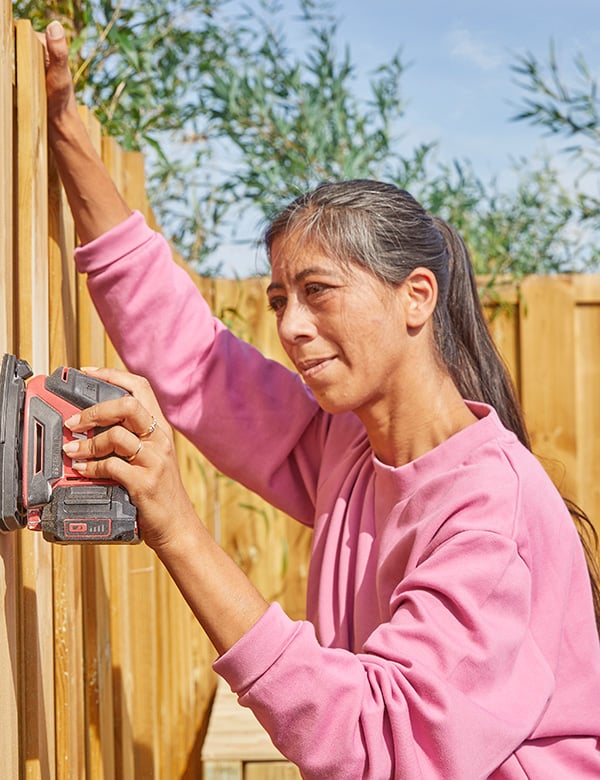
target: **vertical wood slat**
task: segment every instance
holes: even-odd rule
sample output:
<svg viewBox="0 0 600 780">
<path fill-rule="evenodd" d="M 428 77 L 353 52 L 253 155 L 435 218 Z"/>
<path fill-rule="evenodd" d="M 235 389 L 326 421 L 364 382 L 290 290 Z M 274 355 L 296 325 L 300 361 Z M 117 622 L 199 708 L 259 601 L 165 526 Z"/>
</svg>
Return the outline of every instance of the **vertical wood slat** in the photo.
<svg viewBox="0 0 600 780">
<path fill-rule="evenodd" d="M 87 288 L 85 275 L 77 275 L 78 296 L 77 303 L 78 308 L 79 350 L 78 360 L 80 366 L 104 366 L 106 359 L 104 329 L 101 320 L 92 303 Z M 80 107 L 80 115 L 86 127 L 88 133 L 97 152 L 101 155 L 101 127 L 99 123 L 86 108 Z"/>
<path fill-rule="evenodd" d="M 300 770 L 292 764 L 281 762 L 251 762 L 244 765 L 244 780 L 301 780 Z"/>
<path fill-rule="evenodd" d="M 44 69 L 42 49 L 28 22 L 17 21 L 16 26 L 16 62 L 18 131 L 16 139 L 17 149 L 17 195 L 18 211 L 17 215 L 18 289 L 19 324 L 18 331 L 18 345 L 19 356 L 28 360 L 37 374 L 47 371 L 49 346 L 47 325 L 49 317 L 48 300 L 48 212 L 47 208 L 48 170 L 46 139 L 46 103 L 42 86 Z"/>
<path fill-rule="evenodd" d="M 12 5 L 10 0 L 0 0 L 0 172 L 0 272 L 0 354 L 13 351 L 13 175 L 13 120 L 14 36 L 12 18 Z M 4 671 L 0 676 L 0 753 L 4 772 L 8 778 L 17 778 L 19 771 L 19 731 L 18 708 L 20 682 L 18 657 L 19 651 L 18 598 L 18 544 L 16 534 L 0 534 L 0 667 Z"/>
<path fill-rule="evenodd" d="M 86 732 L 84 686 L 81 546 L 75 545 L 69 546 L 57 545 L 53 548 L 53 587 L 55 666 L 56 774 L 58 780 L 83 780 L 86 776 Z M 50 366 L 77 365 L 77 288 L 72 257 L 75 237 L 73 220 L 67 205 L 65 193 L 60 185 L 54 162 L 51 158 L 49 166 L 48 214 L 49 222 L 49 304 Z"/>
<path fill-rule="evenodd" d="M 127 557 L 128 571 L 127 595 L 129 600 L 130 620 L 130 643 L 135 663 L 131 668 L 132 678 L 131 724 L 136 777 L 159 777 L 162 755 L 159 732 L 158 679 L 161 671 L 158 666 L 159 650 L 159 620 L 157 596 L 159 591 L 157 583 L 159 564 L 153 552 L 143 544 L 130 549 Z M 145 193 L 144 162 L 141 154 L 132 152 L 122 153 L 122 170 L 121 193 L 130 208 L 147 212 L 147 202 Z"/>
<path fill-rule="evenodd" d="M 107 779 L 115 776 L 114 700 L 111 622 L 111 600 L 110 551 L 103 547 L 90 546 L 82 548 L 82 600 L 85 619 L 84 626 L 85 687 L 87 723 L 87 770 L 90 776 Z M 77 279 L 78 341 L 78 365 L 101 366 L 106 362 L 104 330 L 100 318 L 92 304 L 84 277 L 80 274 Z M 80 114 L 97 152 L 101 154 L 101 127 L 88 110 L 81 108 Z"/>
<path fill-rule="evenodd" d="M 44 68 L 41 47 L 27 22 L 16 22 L 17 150 L 17 212 L 16 216 L 17 284 L 18 294 L 17 349 L 20 356 L 28 359 L 37 374 L 48 370 L 48 246 L 46 120 L 46 106 L 43 88 Z M 20 569 L 20 726 L 21 764 L 27 778 L 55 778 L 54 658 L 52 556 L 50 548 L 39 535 L 27 532 L 18 534 L 18 553 Z"/>
<path fill-rule="evenodd" d="M 0 292 L 2 308 L 0 315 L 0 346 L 5 351 L 13 348 L 13 265 L 11 261 L 13 256 L 13 89 L 14 61 L 14 39 L 12 17 L 12 5 L 10 0 L 0 0 L 0 170 L 2 174 L 0 178 Z"/>
<path fill-rule="evenodd" d="M 577 346 L 577 359 L 574 379 L 576 391 L 575 405 L 577 412 L 576 429 L 577 451 L 577 499 L 588 514 L 600 536 L 600 299 L 592 305 L 577 305 L 575 313 L 575 330 L 574 339 Z"/>
<path fill-rule="evenodd" d="M 132 666 L 136 663 L 131 640 L 131 623 L 129 589 L 129 549 L 125 547 L 110 548 L 108 555 L 111 597 L 110 602 L 110 623 L 114 721 L 115 774 L 121 780 L 132 780 L 136 777 L 134 743 L 132 721 L 134 686 Z M 118 188 L 122 190 L 124 173 L 122 162 L 123 155 L 120 148 L 113 138 L 102 137 L 101 142 L 102 159 Z M 121 362 L 107 335 L 105 335 L 105 364 L 114 367 L 121 367 Z"/>
<path fill-rule="evenodd" d="M 525 418 L 531 437 L 533 451 L 540 459 L 562 494 L 574 500 L 577 496 L 576 473 L 577 454 L 576 449 L 575 366 L 576 346 L 574 336 L 574 311 L 575 303 L 573 285 L 568 277 L 528 277 L 522 284 L 523 303 L 520 309 L 521 351 L 521 400 Z"/>
</svg>

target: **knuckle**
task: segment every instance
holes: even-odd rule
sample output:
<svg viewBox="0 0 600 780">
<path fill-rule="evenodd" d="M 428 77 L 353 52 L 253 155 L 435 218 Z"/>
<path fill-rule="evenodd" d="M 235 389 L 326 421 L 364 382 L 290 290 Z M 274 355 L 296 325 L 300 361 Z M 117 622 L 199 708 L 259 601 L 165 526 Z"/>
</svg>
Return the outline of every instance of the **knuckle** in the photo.
<svg viewBox="0 0 600 780">
<path fill-rule="evenodd" d="M 84 414 L 88 422 L 92 423 L 92 424 L 97 422 L 99 418 L 99 414 L 98 407 L 94 405 L 85 410 L 85 413 L 82 413 L 82 419 Z"/>
<path fill-rule="evenodd" d="M 131 395 L 123 396 L 123 405 L 126 415 L 131 415 L 137 412 L 140 405 L 138 400 Z"/>
</svg>

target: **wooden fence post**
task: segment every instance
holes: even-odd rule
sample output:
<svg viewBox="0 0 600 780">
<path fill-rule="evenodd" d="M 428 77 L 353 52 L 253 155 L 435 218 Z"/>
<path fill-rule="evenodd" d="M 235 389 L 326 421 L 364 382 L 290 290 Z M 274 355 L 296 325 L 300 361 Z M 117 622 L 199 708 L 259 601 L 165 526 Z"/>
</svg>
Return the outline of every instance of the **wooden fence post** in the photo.
<svg viewBox="0 0 600 780">
<path fill-rule="evenodd" d="M 12 5 L 10 0 L 0 0 L 0 172 L 0 278 L 0 354 L 14 351 L 13 312 L 13 107 L 14 39 L 12 15 Z M 0 620 L 0 699 L 0 750 L 3 771 L 8 779 L 17 777 L 19 769 L 19 727 L 17 709 L 19 683 L 18 660 L 18 636 L 17 539 L 15 534 L 0 534 L 0 599 L 2 620 Z"/>
<path fill-rule="evenodd" d="M 17 349 L 19 356 L 28 360 L 37 374 L 48 371 L 48 238 L 47 201 L 46 108 L 42 49 L 28 22 L 19 20 L 16 24 L 17 152 L 16 166 L 18 179 L 17 204 L 17 288 L 18 292 Z M 20 726 L 21 762 L 27 778 L 55 778 L 54 657 L 52 559 L 50 546 L 37 534 L 23 532 L 18 535 L 21 592 L 20 597 Z"/>
</svg>

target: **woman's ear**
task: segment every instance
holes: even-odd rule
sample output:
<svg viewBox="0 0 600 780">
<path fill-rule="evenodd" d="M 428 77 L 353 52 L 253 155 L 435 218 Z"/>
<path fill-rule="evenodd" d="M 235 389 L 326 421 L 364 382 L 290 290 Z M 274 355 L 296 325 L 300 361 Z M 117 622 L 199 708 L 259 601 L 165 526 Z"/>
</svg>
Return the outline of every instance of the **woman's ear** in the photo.
<svg viewBox="0 0 600 780">
<path fill-rule="evenodd" d="M 437 302 L 438 290 L 437 281 L 433 272 L 426 268 L 419 267 L 413 270 L 404 282 L 406 298 L 406 323 L 409 328 L 421 328 L 432 316 Z"/>
</svg>

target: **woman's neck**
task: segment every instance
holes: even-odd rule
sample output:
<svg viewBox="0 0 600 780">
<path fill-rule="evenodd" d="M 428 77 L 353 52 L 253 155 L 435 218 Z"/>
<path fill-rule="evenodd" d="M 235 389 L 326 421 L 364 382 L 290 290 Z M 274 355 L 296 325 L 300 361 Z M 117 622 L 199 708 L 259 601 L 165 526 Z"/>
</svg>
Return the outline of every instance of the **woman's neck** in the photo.
<svg viewBox="0 0 600 780">
<path fill-rule="evenodd" d="M 357 414 L 365 426 L 372 448 L 378 459 L 390 466 L 399 467 L 416 459 L 433 449 L 459 431 L 467 427 L 477 419 L 464 402 L 454 383 L 446 372 L 428 372 L 415 378 L 411 384 L 403 380 L 401 391 L 393 397 L 388 396 L 369 409 L 357 410 Z"/>
</svg>

